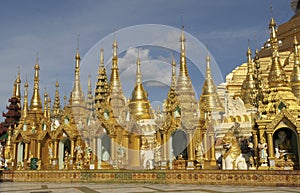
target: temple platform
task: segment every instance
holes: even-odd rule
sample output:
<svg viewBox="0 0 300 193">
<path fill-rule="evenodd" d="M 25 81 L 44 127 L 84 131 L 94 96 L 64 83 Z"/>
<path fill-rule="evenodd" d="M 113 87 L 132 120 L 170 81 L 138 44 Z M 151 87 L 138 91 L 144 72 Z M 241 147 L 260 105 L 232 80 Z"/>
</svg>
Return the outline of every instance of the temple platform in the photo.
<svg viewBox="0 0 300 193">
<path fill-rule="evenodd" d="M 48 182 L 71 183 L 140 183 L 163 184 L 188 184 L 225 185 L 258 186 L 278 186 L 293 187 L 297 186 L 300 187 L 300 170 L 291 170 L 287 171 L 283 170 L 267 170 L 263 171 L 255 170 L 248 171 L 210 170 L 71 170 L 65 171 L 61 170 L 47 171 L 40 170 L 24 171 L 12 171 L 0 171 L 0 180 L 3 182 Z"/>
</svg>

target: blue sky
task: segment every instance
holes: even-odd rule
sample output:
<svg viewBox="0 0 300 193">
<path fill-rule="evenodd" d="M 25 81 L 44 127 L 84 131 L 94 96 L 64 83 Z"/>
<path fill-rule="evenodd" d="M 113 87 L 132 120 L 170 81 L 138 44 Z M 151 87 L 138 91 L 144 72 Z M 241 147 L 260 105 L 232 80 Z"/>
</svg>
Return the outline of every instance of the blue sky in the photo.
<svg viewBox="0 0 300 193">
<path fill-rule="evenodd" d="M 253 50 L 257 44 L 259 48 L 268 37 L 267 29 L 270 18 L 270 0 L 184 0 L 167 0 L 163 1 L 157 0 L 130 0 L 126 1 L 118 0 L 113 1 L 107 0 L 66 0 L 62 1 L 56 0 L 49 1 L 29 0 L 25 1 L 11 0 L 2 0 L 0 5 L 0 64 L 1 68 L 0 75 L 1 86 L 0 91 L 0 109 L 4 110 L 8 99 L 12 93 L 13 83 L 17 73 L 18 66 L 20 66 L 22 83 L 22 96 L 26 73 L 29 84 L 29 92 L 31 97 L 33 85 L 33 69 L 38 51 L 40 67 L 40 90 L 42 95 L 45 87 L 51 97 L 54 96 L 55 83 L 56 79 L 60 82 L 60 95 L 66 93 L 68 97 L 71 90 L 74 77 L 74 57 L 77 45 L 77 35 L 80 34 L 80 43 L 79 47 L 82 58 L 100 40 L 109 35 L 122 30 L 127 27 L 144 24 L 160 24 L 178 28 L 181 28 L 181 16 L 183 16 L 183 23 L 187 32 L 207 46 L 209 51 L 216 61 L 224 78 L 232 69 L 246 61 L 246 52 L 249 38 L 250 46 Z M 273 15 L 278 24 L 286 22 L 293 14 L 290 8 L 290 1 L 284 0 L 273 0 Z M 194 80 L 200 79 L 196 89 L 196 93 L 201 93 L 203 77 L 193 77 Z M 109 46 L 104 52 L 109 56 L 111 51 Z M 109 75 L 111 68 L 106 68 Z M 82 82 L 83 88 L 88 83 Z M 86 68 L 82 64 L 81 68 Z M 93 65 L 98 66 L 98 63 Z"/>
</svg>

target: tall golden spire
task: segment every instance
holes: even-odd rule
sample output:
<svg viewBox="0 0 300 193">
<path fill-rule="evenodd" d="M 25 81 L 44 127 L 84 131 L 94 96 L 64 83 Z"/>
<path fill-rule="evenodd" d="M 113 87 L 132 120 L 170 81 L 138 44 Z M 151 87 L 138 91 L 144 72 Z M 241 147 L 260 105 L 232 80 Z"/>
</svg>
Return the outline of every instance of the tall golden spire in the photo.
<svg viewBox="0 0 300 193">
<path fill-rule="evenodd" d="M 223 112 L 224 110 L 216 90 L 216 86 L 215 85 L 211 74 L 210 63 L 210 58 L 209 53 L 206 58 L 206 76 L 202 90 L 202 94 L 201 94 L 199 102 L 200 110 L 201 113 L 204 114 L 208 112 Z"/>
<path fill-rule="evenodd" d="M 60 116 L 61 110 L 60 100 L 59 89 L 58 91 L 59 87 L 59 83 L 57 79 L 55 85 L 56 89 L 55 92 L 55 96 L 52 112 L 54 118 L 55 116 L 55 118 L 59 116 Z"/>
<path fill-rule="evenodd" d="M 117 42 L 115 37 L 112 48 L 113 46 L 113 51 L 112 66 L 111 70 L 110 83 L 109 96 L 108 98 L 109 104 L 111 107 L 113 111 L 113 114 L 117 119 L 122 118 L 120 119 L 125 120 L 125 109 L 126 99 L 123 94 L 121 83 L 119 78 L 118 65 L 118 56 L 117 51 L 118 47 Z"/>
<path fill-rule="evenodd" d="M 192 124 L 197 121 L 196 120 L 196 115 L 198 111 L 198 106 L 197 101 L 195 97 L 195 93 L 192 86 L 191 80 L 189 76 L 187 67 L 186 62 L 186 51 L 185 44 L 186 40 L 184 35 L 183 26 L 182 29 L 180 39 L 180 46 L 181 50 L 180 55 L 180 67 L 178 79 L 177 78 L 176 92 L 178 95 L 178 99 L 180 103 L 180 108 L 182 109 L 181 114 L 182 120 L 184 120 L 191 123 Z"/>
<path fill-rule="evenodd" d="M 100 64 L 98 69 L 98 73 L 96 86 L 95 91 L 95 106 L 96 110 L 100 110 L 101 106 L 101 103 L 106 102 L 107 102 L 108 93 L 109 89 L 108 85 L 108 81 L 105 67 L 104 66 L 104 50 L 102 47 L 100 50 Z"/>
<path fill-rule="evenodd" d="M 148 95 L 144 88 L 142 84 L 142 77 L 140 65 L 140 59 L 138 56 L 137 60 L 136 65 L 137 63 L 136 76 L 136 81 L 134 90 L 133 90 L 131 99 L 129 105 L 131 116 L 137 119 L 137 120 L 142 119 L 149 119 L 151 118 L 150 113 L 150 104 L 148 99 Z"/>
<path fill-rule="evenodd" d="M 296 33 L 294 36 L 294 62 L 293 71 L 291 75 L 291 79 L 290 83 L 291 85 L 292 91 L 297 98 L 299 99 L 300 97 L 300 65 L 299 50 L 298 48 L 299 44 L 297 40 Z"/>
<path fill-rule="evenodd" d="M 20 100 L 21 98 L 21 88 L 20 90 L 21 85 L 20 70 L 19 66 L 18 69 L 18 74 L 14 84 L 13 98 L 14 97 Z"/>
<path fill-rule="evenodd" d="M 288 83 L 287 78 L 284 71 L 279 59 L 279 43 L 277 38 L 276 23 L 274 19 L 272 17 L 269 25 L 270 35 L 270 39 L 271 51 L 272 55 L 271 57 L 272 59 L 271 66 L 268 79 L 269 79 L 269 86 L 270 88 L 274 88 L 282 86 L 288 86 Z"/>
<path fill-rule="evenodd" d="M 40 97 L 39 88 L 39 72 L 40 68 L 38 62 L 38 57 L 37 57 L 35 66 L 34 68 L 35 72 L 34 79 L 34 88 L 32 97 L 30 107 L 30 111 L 32 111 L 42 113 L 42 102 Z"/>
<path fill-rule="evenodd" d="M 252 60 L 250 47 L 248 45 L 247 56 L 247 73 L 246 78 L 243 82 L 242 86 L 241 95 L 242 100 L 243 100 L 246 107 L 250 107 L 253 105 L 254 89 L 256 88 L 254 75 L 253 70 L 253 62 Z"/>
<path fill-rule="evenodd" d="M 69 104 L 72 106 L 76 106 L 78 105 L 83 106 L 84 102 L 84 95 L 82 91 L 82 89 L 80 83 L 80 62 L 81 58 L 80 57 L 79 50 L 77 47 L 77 51 L 75 57 L 75 76 L 74 81 L 73 88 L 70 95 Z"/>
</svg>

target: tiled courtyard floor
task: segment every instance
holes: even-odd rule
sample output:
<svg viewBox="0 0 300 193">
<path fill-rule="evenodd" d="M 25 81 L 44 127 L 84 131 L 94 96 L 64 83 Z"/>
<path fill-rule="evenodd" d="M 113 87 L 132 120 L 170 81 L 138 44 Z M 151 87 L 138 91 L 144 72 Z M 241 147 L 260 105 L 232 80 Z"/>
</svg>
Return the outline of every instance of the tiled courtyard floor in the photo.
<svg viewBox="0 0 300 193">
<path fill-rule="evenodd" d="M 264 193 L 293 193 L 300 192 L 300 187 L 285 187 L 251 186 L 240 186 L 218 185 L 203 185 L 161 184 L 109 184 L 87 183 L 32 183 L 10 182 L 2 182 L 0 185 L 0 192 L 3 193 L 158 193 L 162 192 L 171 193 L 183 192 L 192 193 L 237 193 L 235 192 L 244 193 L 255 193 L 259 192 Z"/>
</svg>

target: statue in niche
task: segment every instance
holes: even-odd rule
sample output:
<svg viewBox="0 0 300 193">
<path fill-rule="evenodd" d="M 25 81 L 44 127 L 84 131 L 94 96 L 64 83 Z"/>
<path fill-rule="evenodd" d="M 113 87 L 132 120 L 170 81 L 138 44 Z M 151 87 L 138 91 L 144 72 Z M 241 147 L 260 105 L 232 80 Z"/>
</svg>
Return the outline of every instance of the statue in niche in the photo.
<svg viewBox="0 0 300 193">
<path fill-rule="evenodd" d="M 203 168 L 204 164 L 204 159 L 203 154 L 204 156 L 203 144 L 199 141 L 197 141 L 196 146 L 196 161 L 198 162 L 197 165 L 199 168 Z"/>
<path fill-rule="evenodd" d="M 69 161 L 69 154 L 67 149 L 65 150 L 64 159 L 64 169 L 68 169 Z"/>
<path fill-rule="evenodd" d="M 292 154 L 291 142 L 290 141 L 287 137 L 287 135 L 285 131 L 281 131 L 278 133 L 278 137 L 275 141 L 275 157 L 279 159 L 282 159 L 289 154 Z"/>
<path fill-rule="evenodd" d="M 106 147 L 102 146 L 102 151 L 101 160 L 104 161 L 109 161 L 110 157 L 109 152 L 104 148 Z"/>
<path fill-rule="evenodd" d="M 268 158 L 267 149 L 268 147 L 266 141 L 264 137 L 262 137 L 259 144 L 258 143 L 259 152 L 260 162 L 262 166 L 266 166 L 267 164 L 267 156 Z"/>
<path fill-rule="evenodd" d="M 53 152 L 52 143 L 49 143 L 48 146 L 49 162 L 49 164 L 52 164 L 53 154 Z"/>
</svg>

